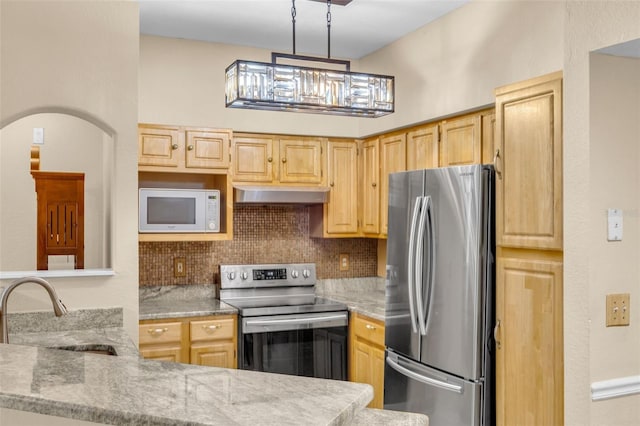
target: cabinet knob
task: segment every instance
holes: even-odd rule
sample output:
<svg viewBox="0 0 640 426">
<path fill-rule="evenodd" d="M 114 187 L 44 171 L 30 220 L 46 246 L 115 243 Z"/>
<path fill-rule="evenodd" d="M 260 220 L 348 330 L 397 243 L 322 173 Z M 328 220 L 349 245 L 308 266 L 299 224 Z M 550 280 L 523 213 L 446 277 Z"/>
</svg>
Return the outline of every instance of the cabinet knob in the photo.
<svg viewBox="0 0 640 426">
<path fill-rule="evenodd" d="M 267 160 L 270 164 L 273 160 L 272 157 L 268 157 Z"/>
<path fill-rule="evenodd" d="M 282 160 L 282 163 L 286 163 L 287 162 L 286 158 L 282 158 L 281 162 Z"/>
<path fill-rule="evenodd" d="M 178 144 L 172 144 L 171 148 L 174 150 L 177 150 L 178 148 Z"/>
<path fill-rule="evenodd" d="M 372 188 L 373 186 L 375 188 L 377 185 L 374 181 L 372 184 Z"/>
<path fill-rule="evenodd" d="M 188 145 L 187 149 L 190 151 L 192 151 L 194 148 L 194 146 L 192 145 Z"/>
</svg>

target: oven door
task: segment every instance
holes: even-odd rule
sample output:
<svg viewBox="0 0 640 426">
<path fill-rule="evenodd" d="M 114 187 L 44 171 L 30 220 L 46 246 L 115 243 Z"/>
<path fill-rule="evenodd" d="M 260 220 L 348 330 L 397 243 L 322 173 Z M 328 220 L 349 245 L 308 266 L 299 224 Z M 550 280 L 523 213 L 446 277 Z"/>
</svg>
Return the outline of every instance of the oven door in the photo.
<svg viewBox="0 0 640 426">
<path fill-rule="evenodd" d="M 240 323 L 240 337 L 239 342 L 240 368 L 257 371 L 342 380 L 347 380 L 347 346 L 348 312 L 334 312 L 248 317 L 242 317 Z"/>
</svg>

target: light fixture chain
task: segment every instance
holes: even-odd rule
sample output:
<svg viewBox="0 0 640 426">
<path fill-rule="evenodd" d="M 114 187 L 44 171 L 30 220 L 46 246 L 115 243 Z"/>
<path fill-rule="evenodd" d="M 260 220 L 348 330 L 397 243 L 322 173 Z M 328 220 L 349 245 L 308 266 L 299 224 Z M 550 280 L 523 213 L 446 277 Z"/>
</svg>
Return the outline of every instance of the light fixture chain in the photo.
<svg viewBox="0 0 640 426">
<path fill-rule="evenodd" d="M 327 43 L 328 48 L 327 51 L 327 58 L 331 58 L 331 53 L 330 55 L 331 47 L 330 49 L 330 44 L 331 16 L 331 0 L 327 0 L 327 32 L 328 36 Z"/>
<path fill-rule="evenodd" d="M 295 0 L 292 0 L 291 14 L 292 18 L 292 26 L 293 30 L 292 34 L 293 48 L 293 53 L 295 56 L 296 52 L 296 33 L 295 29 L 296 17 L 296 13 Z"/>
</svg>

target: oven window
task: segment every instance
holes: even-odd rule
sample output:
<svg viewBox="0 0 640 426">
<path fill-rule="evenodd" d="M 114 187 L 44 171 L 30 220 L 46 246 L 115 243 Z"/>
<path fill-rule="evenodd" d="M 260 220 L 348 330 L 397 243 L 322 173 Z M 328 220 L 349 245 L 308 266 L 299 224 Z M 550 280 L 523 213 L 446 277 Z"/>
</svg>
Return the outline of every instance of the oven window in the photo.
<svg viewBox="0 0 640 426">
<path fill-rule="evenodd" d="M 332 327 L 324 329 L 310 329 L 244 334 L 243 339 L 242 358 L 241 367 L 245 369 L 275 373 L 343 380 L 347 380 L 347 327 Z"/>
</svg>

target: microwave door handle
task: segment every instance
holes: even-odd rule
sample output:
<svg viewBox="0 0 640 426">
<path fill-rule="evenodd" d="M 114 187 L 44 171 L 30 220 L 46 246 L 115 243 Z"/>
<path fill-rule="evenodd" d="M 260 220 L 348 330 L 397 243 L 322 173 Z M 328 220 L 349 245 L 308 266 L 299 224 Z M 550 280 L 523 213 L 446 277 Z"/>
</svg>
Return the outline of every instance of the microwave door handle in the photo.
<svg viewBox="0 0 640 426">
<path fill-rule="evenodd" d="M 418 321 L 418 325 L 421 335 L 426 335 L 424 304 L 423 283 L 424 249 L 423 251 L 427 209 L 427 203 L 431 197 L 423 197 L 423 207 L 420 213 L 420 217 L 418 222 L 418 226 L 416 256 L 416 261 L 414 266 L 415 280 L 414 284 L 416 295 L 416 301 Z"/>
<path fill-rule="evenodd" d="M 426 212 L 427 244 L 429 252 L 428 253 L 428 270 L 427 281 L 428 285 L 426 289 L 426 300 L 423 300 L 424 304 L 425 317 L 424 318 L 424 325 L 425 335 L 428 327 L 431 309 L 432 295 L 435 279 L 436 253 L 434 229 L 433 204 L 431 196 L 427 196 L 424 209 Z"/>
<path fill-rule="evenodd" d="M 461 394 L 463 390 L 462 386 L 456 385 L 439 380 L 428 377 L 413 371 L 401 365 L 393 359 L 387 355 L 386 361 L 388 365 L 399 373 L 407 377 L 425 384 L 440 388 L 449 391 L 455 392 Z"/>
<path fill-rule="evenodd" d="M 416 246 L 416 235 L 418 219 L 422 202 L 422 197 L 420 196 L 416 198 L 413 210 L 410 228 L 409 249 L 407 265 L 407 272 L 408 290 L 410 314 L 413 333 L 418 333 L 418 321 L 416 316 L 415 297 L 414 293 L 415 289 L 414 275 L 416 260 L 415 252 Z"/>
</svg>

